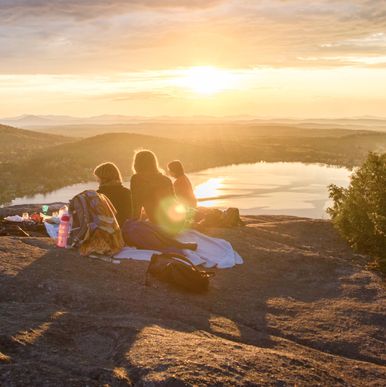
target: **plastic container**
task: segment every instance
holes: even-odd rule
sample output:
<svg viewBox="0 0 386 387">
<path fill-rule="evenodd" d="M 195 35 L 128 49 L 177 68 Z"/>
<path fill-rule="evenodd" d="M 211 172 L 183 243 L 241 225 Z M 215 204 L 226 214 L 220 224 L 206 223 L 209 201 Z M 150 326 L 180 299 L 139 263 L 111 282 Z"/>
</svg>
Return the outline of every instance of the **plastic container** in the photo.
<svg viewBox="0 0 386 387">
<path fill-rule="evenodd" d="M 69 206 L 65 205 L 64 206 L 60 208 L 58 213 L 58 217 L 61 219 L 63 215 L 68 214 L 68 207 Z"/>
<path fill-rule="evenodd" d="M 60 219 L 59 229 L 58 232 L 57 247 L 64 248 L 68 247 L 67 246 L 67 241 L 69 236 L 71 225 L 70 221 L 72 220 L 68 214 L 63 214 Z"/>
</svg>

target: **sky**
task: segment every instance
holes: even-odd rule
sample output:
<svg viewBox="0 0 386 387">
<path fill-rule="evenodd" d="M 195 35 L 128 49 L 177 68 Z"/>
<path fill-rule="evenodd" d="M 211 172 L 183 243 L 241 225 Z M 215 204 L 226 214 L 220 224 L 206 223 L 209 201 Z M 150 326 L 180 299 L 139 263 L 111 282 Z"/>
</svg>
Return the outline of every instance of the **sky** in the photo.
<svg viewBox="0 0 386 387">
<path fill-rule="evenodd" d="M 341 117 L 369 115 L 386 116 L 386 0 L 134 0 L 0 0 L 0 117 L 14 116 L 22 114 L 62 114 L 80 116 L 115 114 L 152 116 L 167 115 L 176 116 L 193 115 L 283 117 Z"/>
</svg>

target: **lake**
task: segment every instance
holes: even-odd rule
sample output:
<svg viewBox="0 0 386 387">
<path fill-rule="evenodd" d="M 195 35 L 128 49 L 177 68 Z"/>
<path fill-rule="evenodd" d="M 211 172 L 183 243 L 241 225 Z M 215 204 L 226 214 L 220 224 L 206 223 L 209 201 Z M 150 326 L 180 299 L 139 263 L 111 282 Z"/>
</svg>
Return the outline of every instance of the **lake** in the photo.
<svg viewBox="0 0 386 387">
<path fill-rule="evenodd" d="M 306 164 L 298 162 L 258 162 L 260 163 L 235 165 L 208 169 L 195 173 L 189 174 L 201 206 L 222 208 L 233 207 L 239 208 L 241 213 L 253 215 L 264 214 L 276 214 L 302 216 L 314 218 L 327 218 L 326 209 L 331 203 L 328 197 L 327 186 L 332 183 L 342 186 L 348 187 L 351 171 L 345 168 L 329 166 L 320 164 Z M 31 197 L 24 197 L 13 200 L 11 204 L 66 202 L 78 193 L 86 189 L 97 189 L 97 182 L 90 182 L 65 187 L 47 194 L 38 194 Z"/>
</svg>

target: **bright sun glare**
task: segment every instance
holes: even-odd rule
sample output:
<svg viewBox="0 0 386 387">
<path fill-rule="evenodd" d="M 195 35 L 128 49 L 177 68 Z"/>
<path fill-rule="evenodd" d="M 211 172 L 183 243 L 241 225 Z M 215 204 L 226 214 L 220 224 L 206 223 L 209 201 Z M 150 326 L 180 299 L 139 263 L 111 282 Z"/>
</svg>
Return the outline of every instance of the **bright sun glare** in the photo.
<svg viewBox="0 0 386 387">
<path fill-rule="evenodd" d="M 204 199 L 215 198 L 219 196 L 222 185 L 224 179 L 220 177 L 216 178 L 211 178 L 208 180 L 196 186 L 194 190 L 195 196 L 199 199 Z"/>
<path fill-rule="evenodd" d="M 224 178 L 220 177 L 212 178 L 196 186 L 194 190 L 195 195 L 198 200 L 200 200 L 200 206 L 207 207 L 211 207 L 215 205 L 215 201 L 209 199 L 214 199 L 219 197 L 221 193 L 221 189 L 223 186 Z"/>
<path fill-rule="evenodd" d="M 229 71 L 223 69 L 207 66 L 202 66 L 198 67 L 193 67 L 183 71 L 182 76 L 177 83 L 181 86 L 191 90 L 196 93 L 204 95 L 212 95 L 235 87 L 236 83 L 236 76 Z"/>
</svg>

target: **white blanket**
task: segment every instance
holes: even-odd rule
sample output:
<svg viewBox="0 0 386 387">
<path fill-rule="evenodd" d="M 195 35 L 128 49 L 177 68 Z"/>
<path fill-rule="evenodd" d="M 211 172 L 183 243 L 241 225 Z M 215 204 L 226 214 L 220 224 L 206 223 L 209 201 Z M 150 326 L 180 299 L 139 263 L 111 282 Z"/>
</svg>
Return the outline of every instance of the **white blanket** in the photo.
<svg viewBox="0 0 386 387">
<path fill-rule="evenodd" d="M 183 251 L 185 256 L 189 258 L 194 265 L 202 265 L 207 268 L 218 266 L 216 268 L 230 268 L 238 264 L 242 264 L 243 260 L 237 252 L 232 247 L 230 243 L 224 240 L 207 236 L 194 230 L 188 230 L 176 238 L 181 242 L 193 242 L 197 243 L 198 247 L 196 251 L 186 250 Z M 161 253 L 157 251 L 137 249 L 132 247 L 126 247 L 113 257 L 117 259 L 130 259 L 146 261 L 150 261 L 151 255 Z"/>
</svg>

